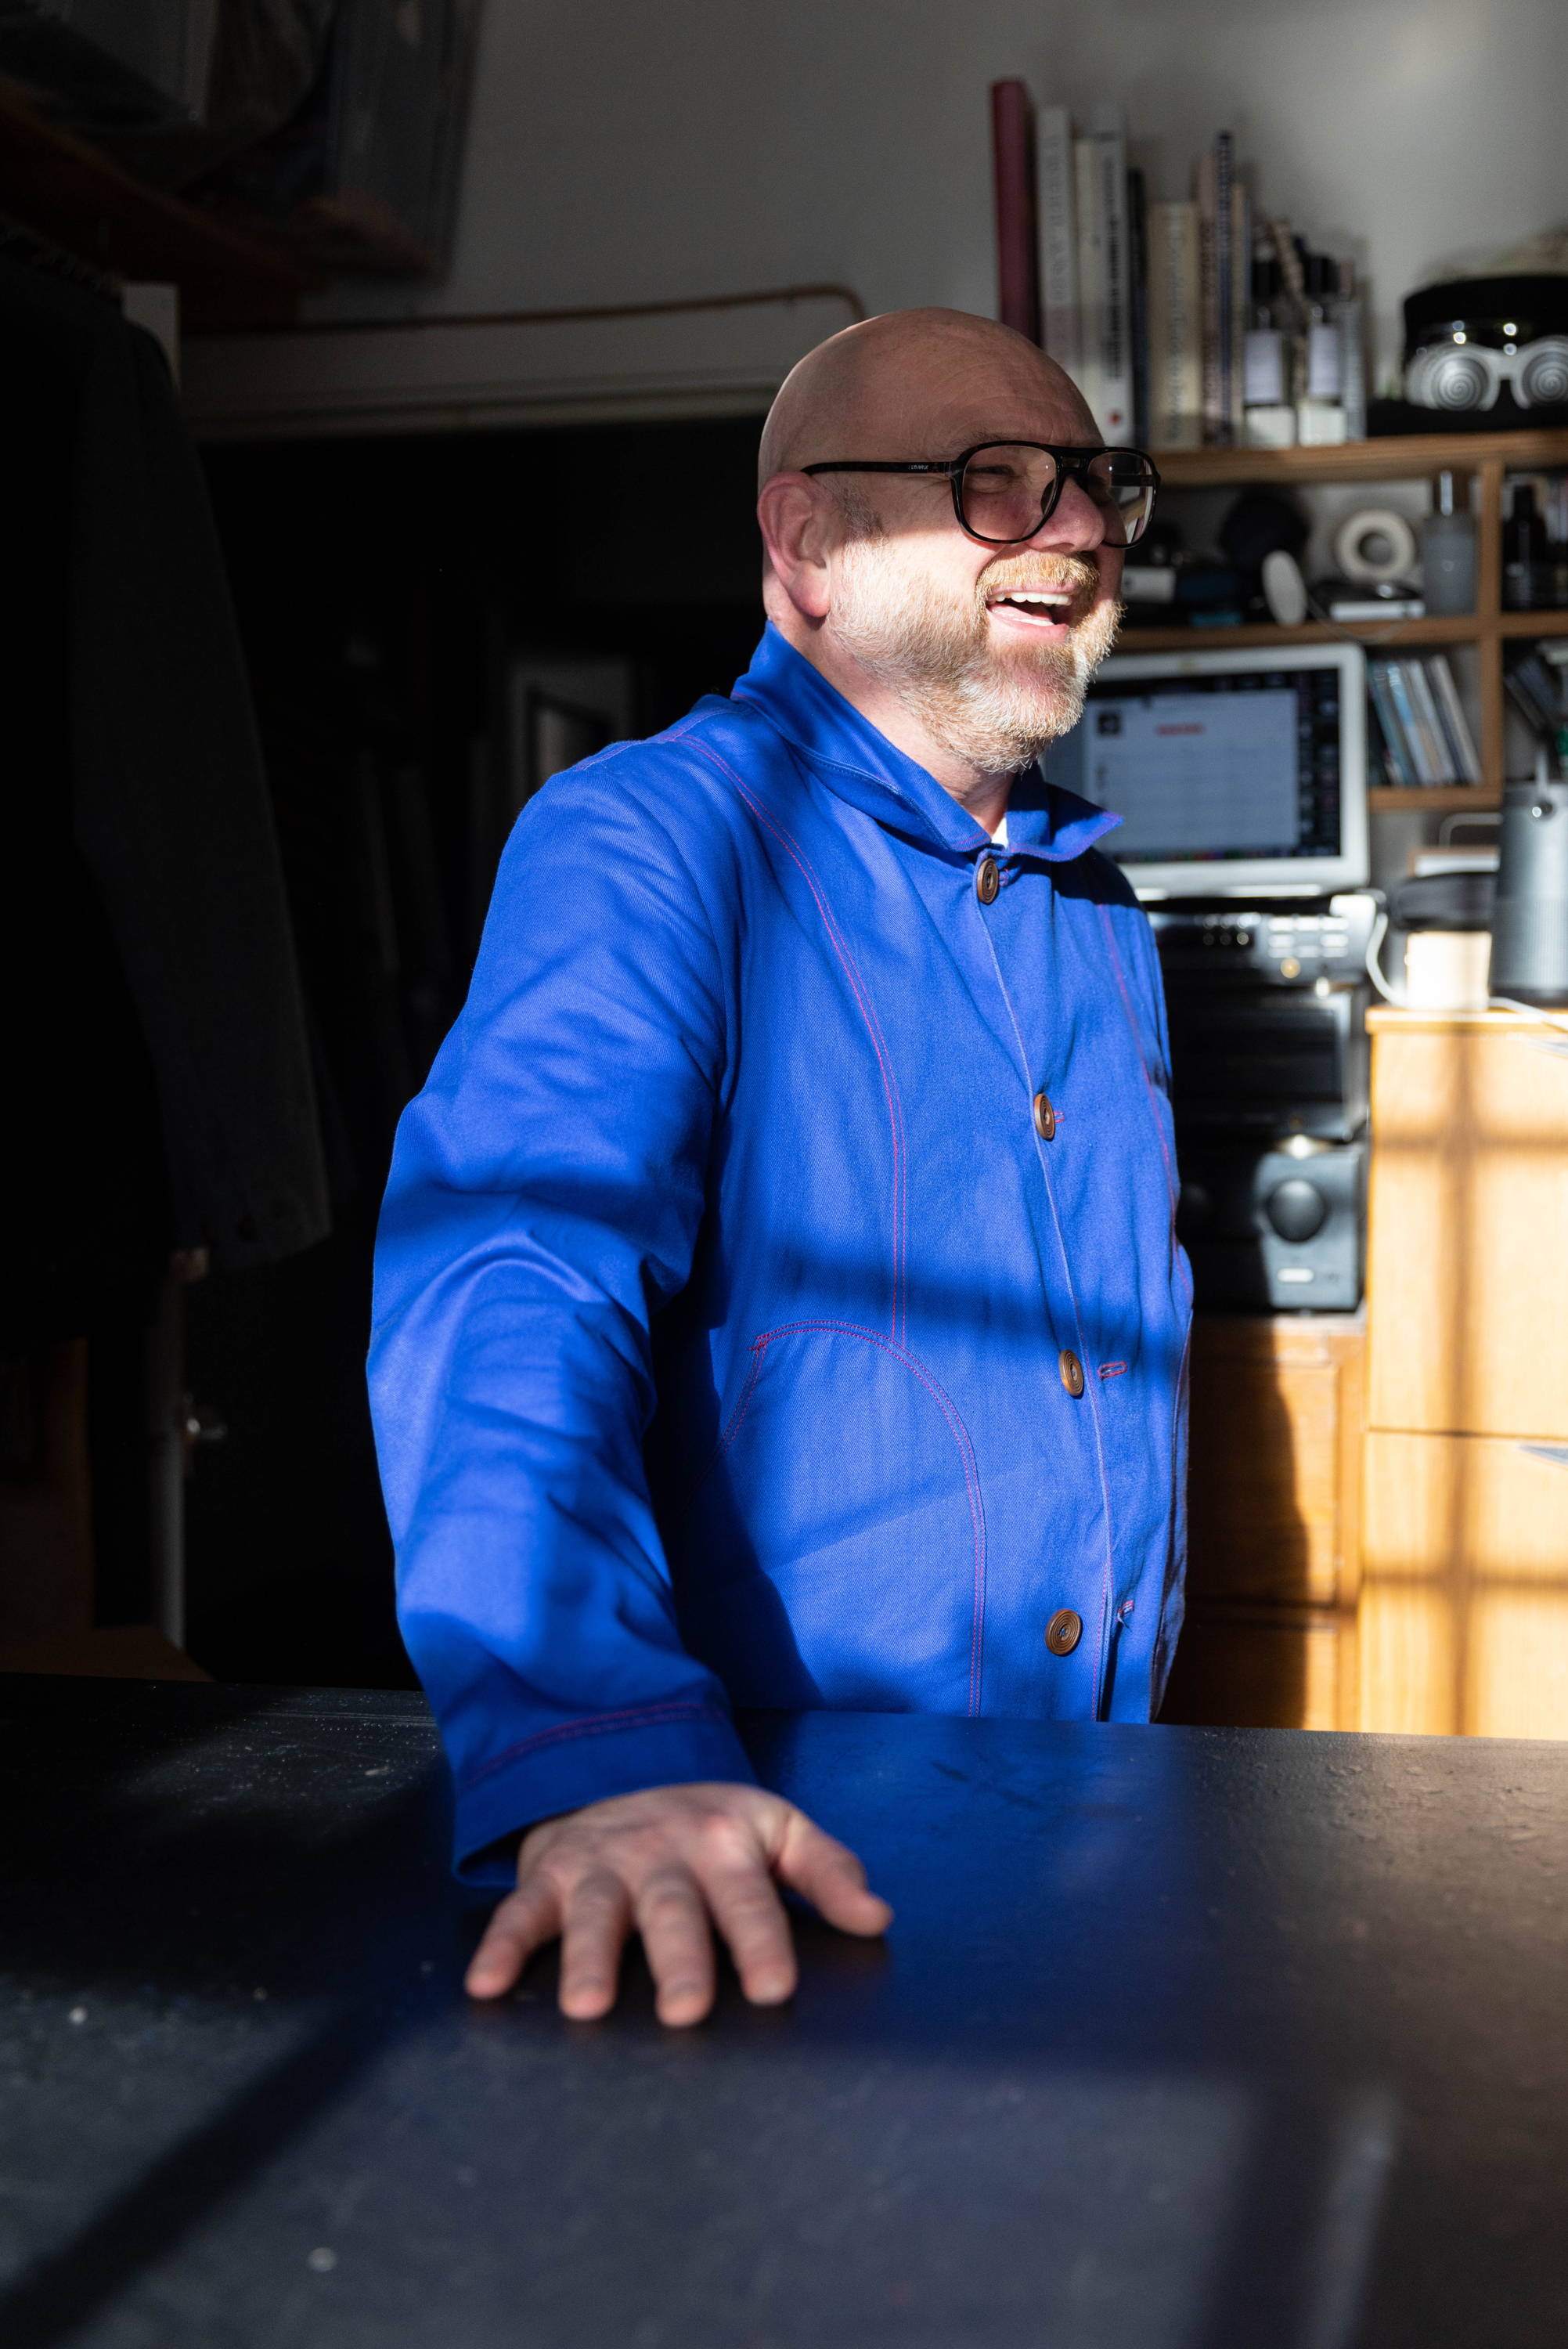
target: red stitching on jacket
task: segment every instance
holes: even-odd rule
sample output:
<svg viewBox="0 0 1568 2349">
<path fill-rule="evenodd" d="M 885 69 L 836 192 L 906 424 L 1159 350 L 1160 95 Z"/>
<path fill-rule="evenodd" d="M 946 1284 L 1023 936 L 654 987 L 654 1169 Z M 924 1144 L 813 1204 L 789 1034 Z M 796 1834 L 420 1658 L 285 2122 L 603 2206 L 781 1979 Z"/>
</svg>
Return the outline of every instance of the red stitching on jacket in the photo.
<svg viewBox="0 0 1568 2349">
<path fill-rule="evenodd" d="M 780 1325 L 752 1340 L 756 1366 L 759 1367 L 766 1348 L 779 1338 L 806 1331 L 825 1331 L 851 1336 L 881 1348 L 917 1377 L 940 1408 L 960 1453 L 972 1522 L 975 1586 L 968 1709 L 971 1718 L 978 1714 L 983 1657 L 983 1633 L 985 1583 L 985 1530 L 977 1466 L 966 1427 L 944 1390 L 919 1360 L 879 1332 L 861 1327 L 821 1319 Z"/>
<path fill-rule="evenodd" d="M 775 815 L 760 802 L 738 775 L 717 753 L 693 740 L 686 745 L 728 778 L 748 807 L 783 845 L 807 883 L 868 1030 L 882 1076 L 889 1112 L 893 1164 L 893 1221 L 892 1335 L 895 1340 L 905 1333 L 907 1318 L 903 1270 L 906 1244 L 907 1211 L 906 1151 L 902 1109 L 892 1074 L 891 1059 L 866 988 L 837 925 L 821 885 L 803 851 Z"/>
<path fill-rule="evenodd" d="M 508 1747 L 466 1775 L 461 1782 L 465 1789 L 480 1783 L 521 1756 L 545 1745 L 605 1732 L 671 1720 L 688 1719 L 724 1723 L 727 1718 L 713 1706 L 688 1701 L 674 1701 L 581 1719 L 539 1732 Z"/>
<path fill-rule="evenodd" d="M 1133 1038 L 1140 1068 L 1150 1100 L 1155 1126 L 1166 1168 L 1169 1195 L 1173 1208 L 1177 1200 L 1178 1187 L 1159 1109 L 1159 1102 L 1123 971 L 1108 908 L 1102 901 L 1097 906 L 1127 1020 Z"/>
<path fill-rule="evenodd" d="M 1100 1364 L 1097 1372 L 1101 1381 L 1125 1374 L 1130 1367 L 1126 1361 L 1118 1361 Z"/>
</svg>

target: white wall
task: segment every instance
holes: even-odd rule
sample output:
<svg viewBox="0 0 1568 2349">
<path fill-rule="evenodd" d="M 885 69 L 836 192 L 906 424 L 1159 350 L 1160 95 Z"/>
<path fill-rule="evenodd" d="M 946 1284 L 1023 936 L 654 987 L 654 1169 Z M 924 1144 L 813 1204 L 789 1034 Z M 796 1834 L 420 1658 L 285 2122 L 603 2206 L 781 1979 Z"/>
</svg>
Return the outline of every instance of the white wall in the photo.
<svg viewBox="0 0 1568 2349">
<path fill-rule="evenodd" d="M 1399 297 L 1451 252 L 1503 242 L 1568 218 L 1568 0 L 487 0 L 454 269 L 440 287 L 352 285 L 324 297 L 316 315 L 356 316 L 625 302 L 842 278 L 875 310 L 929 301 L 988 311 L 995 301 L 985 88 L 994 77 L 1022 73 L 1039 99 L 1120 98 L 1160 194 L 1185 194 L 1191 154 L 1221 126 L 1233 129 L 1261 202 L 1330 248 L 1355 253 L 1369 266 L 1388 358 Z"/>
</svg>

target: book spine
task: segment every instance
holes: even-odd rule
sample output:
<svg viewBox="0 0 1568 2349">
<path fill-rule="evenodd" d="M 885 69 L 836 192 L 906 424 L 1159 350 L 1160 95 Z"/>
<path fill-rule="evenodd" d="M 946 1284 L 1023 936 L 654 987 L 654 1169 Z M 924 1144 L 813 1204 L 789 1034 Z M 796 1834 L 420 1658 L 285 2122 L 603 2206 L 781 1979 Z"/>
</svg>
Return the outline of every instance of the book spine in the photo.
<svg viewBox="0 0 1568 2349">
<path fill-rule="evenodd" d="M 1400 786 L 1413 789 L 1420 780 L 1395 699 L 1388 673 L 1391 664 L 1378 659 L 1368 662 L 1368 680 L 1376 715 Z"/>
<path fill-rule="evenodd" d="M 1127 211 L 1129 232 L 1129 264 L 1132 411 L 1131 438 L 1142 449 L 1150 446 L 1150 356 L 1148 299 L 1149 289 L 1147 186 L 1143 170 L 1131 166 L 1127 173 Z"/>
<path fill-rule="evenodd" d="M 1414 698 L 1406 662 L 1391 658 L 1387 665 L 1388 682 L 1415 769 L 1418 782 L 1423 786 L 1435 786 L 1448 780 L 1434 745 L 1429 741 Z"/>
<path fill-rule="evenodd" d="M 1413 708 L 1432 771 L 1432 781 L 1444 785 L 1459 780 L 1458 769 L 1446 737 L 1427 669 L 1420 658 L 1411 658 L 1402 663 Z"/>
<path fill-rule="evenodd" d="M 1133 397 L 1130 338 L 1130 260 L 1126 146 L 1119 111 L 1105 109 L 1098 116 L 1094 134 L 1096 177 L 1102 257 L 1102 294 L 1099 350 L 1100 403 L 1095 413 L 1101 431 L 1110 444 L 1127 443 L 1132 429 Z"/>
<path fill-rule="evenodd" d="M 999 319 L 1037 343 L 1039 336 L 1038 257 L 1035 212 L 1036 176 L 1033 149 L 1034 107 L 1025 82 L 1009 78 L 991 85 L 993 166 L 995 192 Z"/>
<path fill-rule="evenodd" d="M 1251 302 L 1251 261 L 1253 239 L 1252 208 L 1249 192 L 1240 177 L 1233 180 L 1230 213 L 1232 267 L 1228 330 L 1228 360 L 1230 394 L 1228 419 L 1232 441 L 1242 441 L 1244 401 L 1243 355 Z"/>
<path fill-rule="evenodd" d="M 1150 210 L 1149 313 L 1150 436 L 1155 448 L 1199 447 L 1202 438 L 1202 360 L 1198 210 L 1191 201 L 1156 202 Z"/>
<path fill-rule="evenodd" d="M 1100 371 L 1103 337 L 1104 278 L 1103 246 L 1099 205 L 1097 142 L 1090 137 L 1078 137 L 1073 146 L 1077 227 L 1080 332 L 1079 389 L 1098 422 L 1103 405 Z"/>
<path fill-rule="evenodd" d="M 1481 779 L 1478 753 L 1447 655 L 1439 654 L 1429 657 L 1427 667 L 1438 711 L 1453 755 L 1454 771 L 1459 780 L 1478 786 Z"/>
<path fill-rule="evenodd" d="M 1200 157 L 1195 171 L 1194 194 L 1199 233 L 1202 439 L 1206 444 L 1221 440 L 1223 418 L 1220 369 L 1221 315 L 1219 291 L 1214 157 L 1212 152 Z"/>
<path fill-rule="evenodd" d="M 1234 259 L 1233 245 L 1233 141 L 1230 133 L 1222 131 L 1215 137 L 1214 150 L 1215 319 L 1217 346 L 1217 406 L 1218 437 L 1223 442 L 1230 440 L 1233 372 L 1231 338 L 1233 305 Z"/>
<path fill-rule="evenodd" d="M 1071 124 L 1066 107 L 1040 108 L 1037 133 L 1039 260 L 1044 347 L 1077 380 L 1082 357 L 1078 267 L 1078 238 Z"/>
</svg>

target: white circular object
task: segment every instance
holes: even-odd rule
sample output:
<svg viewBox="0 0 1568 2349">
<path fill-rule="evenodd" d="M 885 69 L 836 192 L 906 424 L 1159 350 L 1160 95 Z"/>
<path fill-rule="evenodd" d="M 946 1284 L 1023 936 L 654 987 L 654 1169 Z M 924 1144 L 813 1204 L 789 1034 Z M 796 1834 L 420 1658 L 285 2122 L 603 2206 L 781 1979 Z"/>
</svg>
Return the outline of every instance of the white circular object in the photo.
<svg viewBox="0 0 1568 2349">
<path fill-rule="evenodd" d="M 1280 626 L 1295 627 L 1304 624 L 1307 611 L 1306 589 L 1300 567 L 1289 553 L 1276 549 L 1266 555 L 1262 564 L 1261 580 L 1264 595 L 1273 619 Z"/>
<path fill-rule="evenodd" d="M 1334 542 L 1335 561 L 1342 576 L 1354 583 L 1370 585 L 1395 581 L 1408 574 L 1416 565 L 1418 551 L 1414 531 L 1404 516 L 1391 510 L 1362 510 L 1348 516 L 1336 532 Z"/>
</svg>

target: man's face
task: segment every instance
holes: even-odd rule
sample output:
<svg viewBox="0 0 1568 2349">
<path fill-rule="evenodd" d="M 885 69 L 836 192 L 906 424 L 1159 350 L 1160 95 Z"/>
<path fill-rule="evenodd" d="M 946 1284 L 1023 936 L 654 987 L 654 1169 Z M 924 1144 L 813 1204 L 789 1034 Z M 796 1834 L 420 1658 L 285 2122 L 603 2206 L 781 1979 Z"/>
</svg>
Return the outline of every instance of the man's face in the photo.
<svg viewBox="0 0 1568 2349">
<path fill-rule="evenodd" d="M 917 717 L 934 740 L 983 773 L 1015 774 L 1078 721 L 1088 679 L 1111 647 L 1119 613 L 1120 550 L 1105 546 L 1105 516 L 1081 488 L 1068 481 L 1051 516 L 1027 542 L 1000 547 L 979 543 L 960 528 L 944 477 L 835 476 L 845 527 L 834 557 L 830 627 L 845 651 Z M 907 453 L 923 458 L 952 456 L 983 440 L 1008 437 L 1081 447 L 1097 443 L 1085 418 L 1053 408 L 1022 430 L 1013 402 L 1006 402 L 1001 423 L 987 419 L 949 447 L 934 442 Z M 866 456 L 901 456 L 896 447 L 864 450 Z"/>
</svg>

